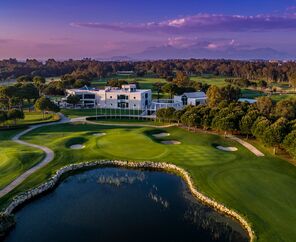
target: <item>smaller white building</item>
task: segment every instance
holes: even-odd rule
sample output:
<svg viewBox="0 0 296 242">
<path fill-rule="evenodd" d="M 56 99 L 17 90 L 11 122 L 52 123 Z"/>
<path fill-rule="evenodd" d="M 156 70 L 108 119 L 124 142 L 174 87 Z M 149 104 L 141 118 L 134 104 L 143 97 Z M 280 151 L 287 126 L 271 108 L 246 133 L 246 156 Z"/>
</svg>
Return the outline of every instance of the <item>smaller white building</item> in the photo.
<svg viewBox="0 0 296 242">
<path fill-rule="evenodd" d="M 188 92 L 190 93 L 185 93 L 181 95 L 177 96 L 176 94 L 174 97 L 174 102 L 180 102 L 184 105 L 182 106 L 191 105 L 196 106 L 202 104 L 206 104 L 207 97 L 205 93 L 203 92 Z"/>
</svg>

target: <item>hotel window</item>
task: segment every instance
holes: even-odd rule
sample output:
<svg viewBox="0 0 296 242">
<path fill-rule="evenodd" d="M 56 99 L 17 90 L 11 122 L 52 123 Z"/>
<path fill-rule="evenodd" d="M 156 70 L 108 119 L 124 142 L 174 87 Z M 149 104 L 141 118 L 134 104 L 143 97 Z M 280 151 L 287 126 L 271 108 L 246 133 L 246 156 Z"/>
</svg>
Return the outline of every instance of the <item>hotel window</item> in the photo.
<svg viewBox="0 0 296 242">
<path fill-rule="evenodd" d="M 95 95 L 93 94 L 84 94 L 84 99 L 95 99 Z"/>
</svg>

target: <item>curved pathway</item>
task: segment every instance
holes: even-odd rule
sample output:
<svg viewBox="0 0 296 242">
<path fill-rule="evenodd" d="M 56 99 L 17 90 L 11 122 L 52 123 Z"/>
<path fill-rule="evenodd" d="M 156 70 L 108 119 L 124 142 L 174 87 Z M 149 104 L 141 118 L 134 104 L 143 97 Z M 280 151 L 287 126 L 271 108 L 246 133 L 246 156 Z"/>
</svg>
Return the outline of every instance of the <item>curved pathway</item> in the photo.
<svg viewBox="0 0 296 242">
<path fill-rule="evenodd" d="M 251 152 L 257 156 L 257 157 L 261 157 L 265 155 L 264 154 L 251 144 L 241 139 L 236 136 L 232 135 L 228 135 L 227 137 L 239 143 L 249 150 Z"/>
<path fill-rule="evenodd" d="M 54 125 L 69 122 L 69 119 L 62 115 L 60 115 L 61 117 L 60 121 L 49 123 L 35 125 L 29 126 L 31 127 L 19 133 L 12 138 L 13 141 L 17 143 L 39 149 L 43 151 L 44 151 L 45 155 L 44 159 L 39 163 L 22 174 L 0 191 L 0 198 L 1 198 L 7 194 L 19 185 L 28 177 L 35 172 L 46 165 L 53 160 L 54 156 L 54 152 L 50 149 L 44 146 L 36 145 L 37 144 L 32 144 L 22 140 L 20 140 L 20 137 L 37 128 L 41 127 Z"/>
<path fill-rule="evenodd" d="M 131 124 L 125 123 L 107 123 L 96 121 L 86 120 L 91 117 L 85 116 L 83 117 L 73 118 L 69 121 L 72 122 L 79 122 L 91 124 L 105 126 L 109 126 L 126 127 L 143 127 L 160 128 L 167 128 L 171 127 L 178 126 L 178 124 L 158 125 L 154 125 L 135 123 L 129 123 Z"/>
<path fill-rule="evenodd" d="M 33 130 L 41 127 L 55 125 L 64 123 L 68 123 L 81 122 L 91 124 L 107 126 L 130 127 L 142 127 L 163 128 L 167 128 L 171 127 L 178 126 L 177 124 L 172 124 L 160 126 L 155 125 L 139 124 L 135 124 L 109 123 L 103 123 L 92 121 L 87 120 L 87 116 L 69 119 L 60 113 L 61 120 L 57 122 L 47 123 L 35 125 L 30 126 L 29 128 L 19 133 L 12 138 L 13 141 L 17 143 L 39 149 L 44 151 L 45 155 L 44 159 L 39 163 L 33 167 L 22 174 L 0 191 L 0 198 L 1 198 L 10 192 L 19 185 L 27 178 L 38 170 L 46 165 L 54 159 L 54 152 L 47 147 L 39 145 L 29 143 L 19 139 L 24 135 L 32 131 Z M 236 141 L 245 147 L 257 156 L 264 156 L 264 154 L 257 149 L 252 145 L 247 142 L 242 140 L 235 136 L 227 136 L 231 139 Z"/>
</svg>

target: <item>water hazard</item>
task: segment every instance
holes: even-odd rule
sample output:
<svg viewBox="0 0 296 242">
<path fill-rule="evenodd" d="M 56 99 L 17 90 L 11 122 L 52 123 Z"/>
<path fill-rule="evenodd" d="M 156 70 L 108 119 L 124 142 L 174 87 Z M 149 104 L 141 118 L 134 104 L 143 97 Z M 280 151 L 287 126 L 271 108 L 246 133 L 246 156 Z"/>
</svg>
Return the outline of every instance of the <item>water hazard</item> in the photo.
<svg viewBox="0 0 296 242">
<path fill-rule="evenodd" d="M 180 177 L 168 173 L 153 171 L 133 170 L 118 168 L 100 168 L 73 175 L 67 178 L 52 192 L 29 203 L 16 213 L 16 226 L 8 235 L 5 241 L 10 242 L 53 242 L 64 242 L 68 241 L 75 242 L 120 241 L 137 242 L 150 241 L 159 242 L 167 241 L 171 242 L 216 241 L 248 241 L 247 235 L 240 225 L 230 218 L 220 215 L 212 209 L 201 204 L 192 197 L 183 181 Z"/>
</svg>

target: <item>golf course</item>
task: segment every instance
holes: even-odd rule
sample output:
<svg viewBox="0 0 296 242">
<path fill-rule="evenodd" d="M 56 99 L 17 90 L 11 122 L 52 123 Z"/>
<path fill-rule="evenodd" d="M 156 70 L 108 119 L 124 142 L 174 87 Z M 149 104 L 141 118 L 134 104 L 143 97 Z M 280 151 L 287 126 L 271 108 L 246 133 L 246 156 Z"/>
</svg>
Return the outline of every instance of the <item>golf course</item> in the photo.
<svg viewBox="0 0 296 242">
<path fill-rule="evenodd" d="M 55 159 L 39 170 L 32 176 L 28 177 L 24 182 L 7 195 L 1 198 L 1 208 L 5 207 L 14 196 L 40 184 L 50 177 L 56 171 L 67 164 L 105 159 L 117 160 L 166 162 L 175 164 L 189 172 L 198 190 L 217 201 L 238 212 L 248 220 L 256 234 L 258 241 L 295 241 L 296 233 L 293 227 L 296 222 L 296 195 L 294 191 L 296 184 L 296 170 L 294 165 L 266 153 L 264 157 L 258 157 L 236 142 L 217 135 L 202 133 L 193 133 L 177 127 L 164 128 L 140 127 L 127 126 L 123 127 L 94 124 L 68 123 L 38 128 L 24 135 L 21 139 L 29 143 L 46 146 L 55 152 Z M 39 162 L 42 157 L 42 151 L 15 144 L 11 141 L 10 147 L 4 147 L 3 141 L 1 148 L 8 149 L 3 161 L 3 157 L 0 166 L 1 174 L 5 174 L 6 179 L 1 179 L 1 185 L 4 186 L 31 166 Z M 17 131 L 8 131 L 0 137 L 7 142 Z M 233 152 L 229 152 L 217 149 L 216 146 L 229 147 L 235 147 L 239 150 Z M 72 149 L 72 145 L 81 145 L 79 149 Z M 20 149 L 24 151 L 21 154 L 15 151 Z M 162 133 L 167 135 L 154 135 Z"/>
</svg>

